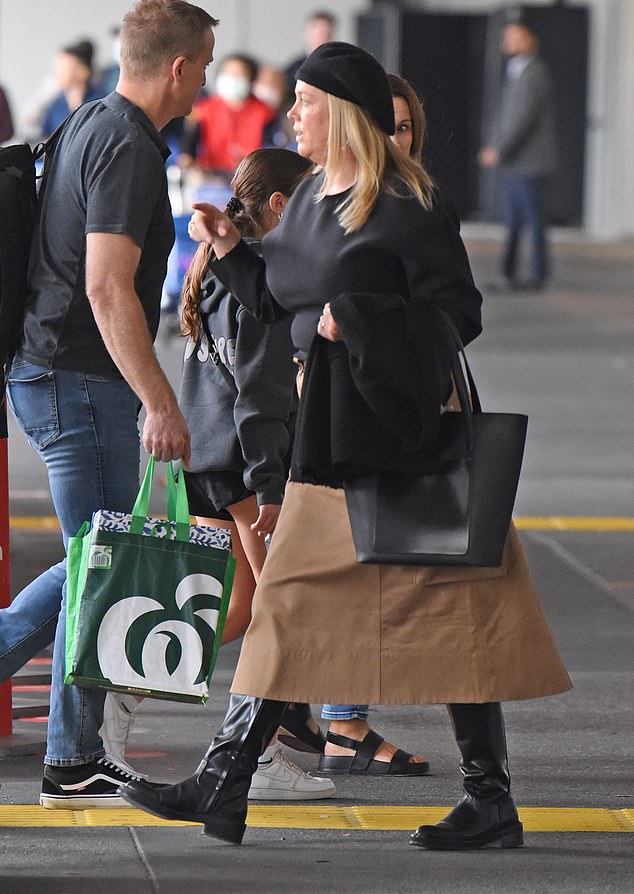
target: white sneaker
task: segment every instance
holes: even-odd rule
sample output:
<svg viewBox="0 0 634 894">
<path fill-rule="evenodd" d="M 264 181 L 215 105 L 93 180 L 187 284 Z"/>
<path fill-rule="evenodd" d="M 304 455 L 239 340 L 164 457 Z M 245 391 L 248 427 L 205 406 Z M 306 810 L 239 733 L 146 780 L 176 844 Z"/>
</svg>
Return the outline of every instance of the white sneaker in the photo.
<svg viewBox="0 0 634 894">
<path fill-rule="evenodd" d="M 336 791 L 334 783 L 327 778 L 313 776 L 296 765 L 288 758 L 281 747 L 277 744 L 268 747 L 258 762 L 258 769 L 253 776 L 248 796 L 252 800 L 305 800 L 332 798 Z"/>
<path fill-rule="evenodd" d="M 147 774 L 141 773 L 130 765 L 125 758 L 126 747 L 128 738 L 134 723 L 134 714 L 139 704 L 134 696 L 119 692 L 109 691 L 106 695 L 104 706 L 104 716 L 103 723 L 99 731 L 104 746 L 106 759 L 114 763 L 130 774 L 142 778 L 147 778 Z"/>
</svg>

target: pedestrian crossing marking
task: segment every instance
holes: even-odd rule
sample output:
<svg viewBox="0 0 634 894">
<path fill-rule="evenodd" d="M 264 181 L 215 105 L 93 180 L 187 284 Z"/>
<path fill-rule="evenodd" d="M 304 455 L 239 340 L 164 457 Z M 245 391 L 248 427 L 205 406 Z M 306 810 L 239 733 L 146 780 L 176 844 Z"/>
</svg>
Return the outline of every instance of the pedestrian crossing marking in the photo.
<svg viewBox="0 0 634 894">
<path fill-rule="evenodd" d="M 309 829 L 360 831 L 410 831 L 423 824 L 436 824 L 452 809 L 447 806 L 409 806 L 275 805 L 250 805 L 247 824 L 254 828 Z M 0 805 L 0 827 L 10 828 L 27 827 L 174 827 L 197 824 L 163 820 L 133 808 L 70 810 L 50 810 L 34 805 Z M 547 807 L 525 807 L 518 810 L 526 832 L 547 833 L 634 833 L 634 809 Z"/>
</svg>

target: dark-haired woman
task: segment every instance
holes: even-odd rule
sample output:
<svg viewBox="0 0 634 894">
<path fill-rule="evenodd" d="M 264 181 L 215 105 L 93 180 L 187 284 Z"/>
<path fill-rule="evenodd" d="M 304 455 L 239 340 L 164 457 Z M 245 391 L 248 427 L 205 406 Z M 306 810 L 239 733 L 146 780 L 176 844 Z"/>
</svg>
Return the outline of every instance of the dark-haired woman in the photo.
<svg viewBox="0 0 634 894">
<path fill-rule="evenodd" d="M 288 320 L 266 325 L 256 320 L 215 277 L 210 267 L 214 252 L 209 244 L 200 245 L 184 282 L 181 310 L 181 329 L 188 338 L 178 401 L 191 433 L 192 454 L 189 470 L 185 472 L 190 508 L 199 524 L 231 529 L 236 572 L 222 643 L 227 643 L 242 635 L 250 623 L 252 598 L 266 557 L 264 536 L 275 531 L 287 476 L 290 441 L 288 425 L 292 402 L 295 376 Z M 252 251 L 259 252 L 261 238 L 278 224 L 290 196 L 312 165 L 296 153 L 278 149 L 260 149 L 248 155 L 239 165 L 232 182 L 234 195 L 226 211 Z M 277 742 L 272 743 L 261 758 L 249 792 L 250 799 L 282 800 L 332 797 L 336 789 L 330 780 L 307 774 L 289 760 Z"/>
<path fill-rule="evenodd" d="M 435 456 L 442 406 L 452 388 L 445 327 L 436 306 L 448 313 L 466 343 L 480 334 L 480 303 L 457 227 L 422 166 L 393 146 L 394 118 L 392 98 L 385 74 L 374 58 L 355 46 L 333 41 L 316 50 L 299 69 L 295 105 L 290 111 L 301 154 L 321 166 L 321 173 L 302 182 L 287 207 L 282 223 L 263 243 L 264 262 L 250 251 L 225 215 L 208 205 L 195 211 L 193 229 L 216 249 L 215 272 L 239 299 L 265 320 L 293 312 L 292 341 L 308 353 L 289 483 L 273 542 L 253 603 L 253 617 L 243 643 L 227 713 L 198 773 L 178 784 L 158 789 L 137 781 L 121 789 L 127 801 L 163 817 L 204 823 L 206 834 L 238 843 L 244 834 L 249 783 L 262 747 L 283 717 L 288 701 L 416 704 L 447 703 L 461 757 L 464 798 L 439 825 L 420 827 L 409 840 L 424 848 L 469 849 L 491 845 L 519 847 L 523 830 L 511 794 L 501 700 L 534 698 L 566 691 L 571 685 L 550 635 L 515 531 L 511 527 L 501 567 L 476 568 L 358 564 L 342 487 L 344 479 L 368 470 L 405 475 L 420 473 Z M 366 767 L 377 742 L 349 740 L 344 746 L 354 767 Z"/>
<path fill-rule="evenodd" d="M 423 148 L 427 130 L 427 124 L 426 115 L 420 99 L 411 83 L 397 74 L 388 74 L 387 78 L 393 102 L 395 125 L 395 130 L 390 139 L 407 155 L 416 160 L 421 161 Z"/>
</svg>

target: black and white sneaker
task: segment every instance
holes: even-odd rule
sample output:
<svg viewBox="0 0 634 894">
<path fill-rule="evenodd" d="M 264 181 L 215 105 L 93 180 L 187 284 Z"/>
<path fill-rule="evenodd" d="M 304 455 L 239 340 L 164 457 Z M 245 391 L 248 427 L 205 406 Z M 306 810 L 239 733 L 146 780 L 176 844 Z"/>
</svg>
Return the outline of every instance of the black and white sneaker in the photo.
<svg viewBox="0 0 634 894">
<path fill-rule="evenodd" d="M 129 772 L 112 761 L 103 757 L 86 764 L 65 767 L 45 765 L 40 801 L 42 807 L 53 809 L 111 808 L 129 806 L 117 793 L 119 786 L 142 777 Z"/>
</svg>

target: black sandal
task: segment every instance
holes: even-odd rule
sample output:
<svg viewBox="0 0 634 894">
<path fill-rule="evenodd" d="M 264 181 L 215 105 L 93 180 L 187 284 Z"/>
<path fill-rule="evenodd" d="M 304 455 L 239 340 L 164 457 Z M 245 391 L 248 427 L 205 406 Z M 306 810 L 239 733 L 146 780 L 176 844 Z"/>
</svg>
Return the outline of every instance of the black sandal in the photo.
<svg viewBox="0 0 634 894">
<path fill-rule="evenodd" d="M 301 752 L 323 754 L 326 742 L 326 738 L 320 728 L 314 733 L 308 725 L 308 721 L 312 718 L 310 705 L 302 703 L 295 703 L 289 707 L 284 715 L 278 734 L 278 739 L 282 744 Z"/>
<path fill-rule="evenodd" d="M 330 775 L 344 774 L 355 775 L 382 776 L 419 776 L 426 775 L 430 770 L 428 761 L 414 762 L 409 761 L 412 755 L 398 748 L 390 762 L 373 759 L 385 739 L 370 729 L 364 739 L 360 741 L 329 732 L 326 738 L 331 744 L 354 750 L 356 754 L 349 756 L 324 755 L 319 759 L 318 770 L 326 772 Z"/>
</svg>

